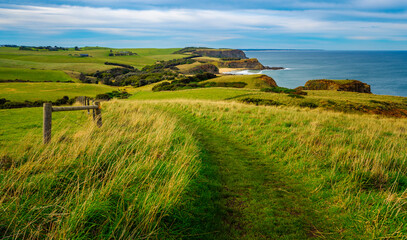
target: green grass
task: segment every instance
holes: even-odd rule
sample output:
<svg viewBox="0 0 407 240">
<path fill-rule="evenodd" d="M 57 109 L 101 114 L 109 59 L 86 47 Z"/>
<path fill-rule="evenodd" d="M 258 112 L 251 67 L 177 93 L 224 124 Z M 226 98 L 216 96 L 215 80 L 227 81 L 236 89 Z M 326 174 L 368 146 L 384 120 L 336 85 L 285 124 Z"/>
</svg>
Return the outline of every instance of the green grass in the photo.
<svg viewBox="0 0 407 240">
<path fill-rule="evenodd" d="M 156 99 L 154 100 L 165 99 L 199 99 L 222 100 L 234 98 L 244 95 L 244 96 L 258 93 L 254 90 L 237 89 L 229 88 L 202 88 L 200 89 L 194 89 L 175 91 L 164 91 L 160 92 L 142 91 L 134 93 L 135 94 L 129 98 L 136 100 L 149 100 Z"/>
<path fill-rule="evenodd" d="M 173 117 L 137 105 L 126 103 L 102 104 L 103 127 L 97 128 L 90 117 L 74 123 L 79 125 L 75 132 L 68 132 L 63 128 L 54 128 L 51 144 L 41 145 L 41 138 L 34 134 L 19 145 L 14 145 L 14 151 L 2 148 L 0 152 L 0 234 L 2 238 L 10 236 L 16 239 L 134 239 L 157 238 L 167 234 L 165 222 L 161 221 L 179 202 L 192 177 L 197 173 L 199 165 L 198 150 L 195 141 L 186 129 L 181 127 Z M 10 121 L 17 118 L 18 112 L 13 112 L 9 117 Z M 63 127 L 72 128 L 73 123 L 69 123 Z M 20 121 L 17 126 L 25 126 Z M 56 119 L 55 124 L 62 123 Z"/>
<path fill-rule="evenodd" d="M 141 68 L 147 65 L 153 64 L 158 60 L 170 60 L 185 57 L 185 55 L 175 54 L 171 54 L 178 49 L 173 48 L 165 49 L 111 49 L 114 51 L 131 51 L 137 53 L 137 56 L 108 56 L 110 52 L 110 48 L 85 48 L 80 51 L 75 51 L 72 49 L 68 51 L 21 51 L 16 48 L 12 48 L 0 47 L 0 65 L 5 68 L 17 68 L 19 72 L 22 69 L 29 69 L 34 68 L 40 70 L 59 70 L 79 72 L 90 73 L 96 72 L 97 70 L 102 71 L 113 68 L 115 67 L 104 65 L 104 62 L 113 62 L 123 64 L 131 65 L 138 68 Z M 92 57 L 82 57 L 72 56 L 76 54 L 88 54 Z M 16 75 L 8 75 L 7 78 L 16 79 Z M 6 78 L 0 72 L 0 79 Z"/>
<path fill-rule="evenodd" d="M 267 93 L 254 89 L 210 88 L 163 92 L 151 92 L 151 86 L 131 89 L 134 94 L 129 100 L 116 100 L 102 103 L 103 128 L 97 128 L 86 112 L 62 112 L 53 114 L 53 134 L 51 144 L 41 144 L 42 108 L 0 110 L 0 238 L 31 239 L 290 239 L 407 239 L 406 217 L 407 157 L 407 118 L 395 118 L 392 114 L 407 107 L 407 98 L 332 91 L 307 91 L 308 95 L 298 99 L 287 94 Z M 63 83 L 1 83 L 0 96 L 14 101 L 33 100 L 54 100 L 64 95 L 73 96 L 110 92 L 117 89 L 102 85 Z M 151 59 L 171 56 L 169 49 L 132 50 Z M 253 88 L 257 88 L 257 76 L 224 76 L 231 82 L 247 81 Z M 280 106 L 257 106 L 240 102 L 244 98 L 263 99 Z M 102 59 L 108 50 L 90 48 L 89 53 Z M 369 113 L 391 113 L 391 117 L 363 114 L 365 110 Z"/>
<path fill-rule="evenodd" d="M 0 80 L 15 80 L 15 79 L 38 82 L 46 81 L 50 81 L 54 82 L 58 81 L 63 82 L 69 81 L 73 81 L 73 79 L 65 73 L 61 71 L 49 70 L 37 70 L 17 68 L 10 68 L 0 67 Z"/>
<path fill-rule="evenodd" d="M 269 85 L 259 78 L 259 77 L 263 75 L 225 75 L 215 79 L 211 79 L 206 81 L 207 82 L 244 82 L 248 84 L 244 87 L 246 88 L 253 89 L 258 89 L 270 87 L 270 85 Z"/>
<path fill-rule="evenodd" d="M 404 194 L 407 170 L 405 147 L 407 143 L 405 129 L 407 119 L 378 118 L 366 115 L 355 115 L 314 110 L 301 110 L 297 108 L 261 107 L 224 102 L 217 102 L 182 100 L 162 100 L 144 104 L 150 104 L 162 111 L 167 111 L 179 117 L 185 123 L 198 127 L 198 138 L 216 166 L 218 177 L 201 181 L 211 186 L 221 185 L 213 196 L 220 196 L 212 203 L 220 209 L 220 213 L 213 209 L 213 214 L 220 214 L 223 223 L 219 235 L 210 235 L 207 239 L 254 239 L 259 238 L 282 239 L 306 239 L 310 238 L 333 239 L 402 239 L 407 236 L 405 220 L 407 213 L 403 206 L 407 203 Z M 202 208 L 194 222 L 199 222 L 199 218 L 205 218 L 206 209 L 212 209 L 203 203 Z"/>
<path fill-rule="evenodd" d="M 113 91 L 118 89 L 117 88 L 99 84 L 66 83 L 17 83 L 7 82 L 5 83 L 0 83 L 0 98 L 5 98 L 12 101 L 23 101 L 27 100 L 31 101 L 40 100 L 49 100 L 53 101 L 58 99 L 64 96 L 67 96 L 71 98 L 77 96 L 88 96 L 93 97 L 99 94 Z"/>
<path fill-rule="evenodd" d="M 2 123 L 0 126 L 0 149 L 11 148 L 24 143 L 25 140 L 31 138 L 42 139 L 42 128 L 43 108 L 23 108 L 21 109 L 0 109 L 0 122 Z M 71 133 L 79 129 L 84 121 L 88 121 L 85 112 L 72 111 L 74 112 L 53 113 L 53 131 L 56 132 L 63 130 L 67 130 Z"/>
<path fill-rule="evenodd" d="M 287 106 L 304 106 L 310 103 L 324 109 L 352 113 L 368 113 L 399 117 L 407 117 L 407 98 L 403 97 L 357 93 L 340 91 L 318 90 L 307 90 L 308 95 L 299 98 L 294 95 L 289 95 L 281 93 L 276 93 L 268 92 L 270 93 L 259 92 L 249 97 L 252 98 L 272 100 Z M 245 96 L 234 99 L 239 100 L 245 98 Z"/>
</svg>

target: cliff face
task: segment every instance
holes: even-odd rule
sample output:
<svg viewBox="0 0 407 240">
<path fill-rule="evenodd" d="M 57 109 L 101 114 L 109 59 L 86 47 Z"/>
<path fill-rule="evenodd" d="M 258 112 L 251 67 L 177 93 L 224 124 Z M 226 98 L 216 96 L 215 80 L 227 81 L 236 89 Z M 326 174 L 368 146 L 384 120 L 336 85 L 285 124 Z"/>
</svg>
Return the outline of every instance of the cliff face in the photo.
<svg viewBox="0 0 407 240">
<path fill-rule="evenodd" d="M 251 58 L 253 59 L 248 59 L 236 60 L 219 62 L 218 64 L 220 64 L 218 66 L 222 68 L 241 68 L 257 70 L 262 70 L 266 68 L 255 58 Z"/>
<path fill-rule="evenodd" d="M 354 92 L 367 93 L 371 93 L 370 85 L 367 84 L 357 80 L 330 80 L 323 79 L 319 80 L 311 80 L 307 81 L 304 87 L 305 90 L 330 90 L 345 91 Z"/>
<path fill-rule="evenodd" d="M 243 59 L 247 59 L 246 55 L 245 54 L 242 50 L 232 49 L 198 49 L 193 52 L 199 55 L 209 57 L 224 58 L 230 58 Z"/>
</svg>

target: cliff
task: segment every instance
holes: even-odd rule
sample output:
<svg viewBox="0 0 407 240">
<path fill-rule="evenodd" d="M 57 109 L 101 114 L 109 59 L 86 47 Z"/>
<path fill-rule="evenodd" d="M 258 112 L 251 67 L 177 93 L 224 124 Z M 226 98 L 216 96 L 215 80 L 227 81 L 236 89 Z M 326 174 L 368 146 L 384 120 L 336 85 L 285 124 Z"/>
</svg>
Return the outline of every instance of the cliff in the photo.
<svg viewBox="0 0 407 240">
<path fill-rule="evenodd" d="M 218 65 L 221 68 L 242 68 L 256 70 L 262 70 L 266 68 L 255 58 L 251 58 L 253 59 L 245 59 L 239 60 L 225 61 L 219 62 Z"/>
<path fill-rule="evenodd" d="M 367 84 L 357 80 L 333 80 L 322 79 L 318 80 L 311 80 L 307 81 L 304 87 L 298 87 L 307 90 L 332 90 L 343 91 L 354 92 L 367 93 L 371 93 L 371 90 L 370 85 Z"/>
<path fill-rule="evenodd" d="M 193 52 L 193 53 L 198 55 L 210 57 L 221 58 L 243 59 L 247 59 L 247 58 L 245 54 L 242 50 L 234 49 L 198 49 L 194 51 Z"/>
</svg>

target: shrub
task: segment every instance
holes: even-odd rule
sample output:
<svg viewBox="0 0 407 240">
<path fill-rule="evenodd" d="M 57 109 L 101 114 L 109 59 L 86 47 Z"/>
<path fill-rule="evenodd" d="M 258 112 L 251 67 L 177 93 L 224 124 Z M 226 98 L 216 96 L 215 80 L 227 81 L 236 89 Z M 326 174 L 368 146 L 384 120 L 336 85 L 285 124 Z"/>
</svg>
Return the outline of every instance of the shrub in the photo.
<svg viewBox="0 0 407 240">
<path fill-rule="evenodd" d="M 217 82 L 215 86 L 218 87 L 228 87 L 239 88 L 243 88 L 248 84 L 244 82 Z"/>
<path fill-rule="evenodd" d="M 286 93 L 288 94 L 296 92 L 296 90 L 292 89 L 290 89 L 282 87 L 273 87 L 269 88 L 262 88 L 261 91 L 266 92 L 282 93 Z"/>
<path fill-rule="evenodd" d="M 243 101 L 241 102 L 252 104 L 258 105 L 275 106 L 284 105 L 281 103 L 270 99 L 266 99 L 250 98 L 244 98 L 240 100 Z"/>
<path fill-rule="evenodd" d="M 291 93 L 292 94 L 288 94 L 289 97 L 294 98 L 304 99 L 304 97 L 303 96 Z"/>
<path fill-rule="evenodd" d="M 316 108 L 319 106 L 315 103 L 311 102 L 303 102 L 298 105 L 301 107 Z"/>
</svg>

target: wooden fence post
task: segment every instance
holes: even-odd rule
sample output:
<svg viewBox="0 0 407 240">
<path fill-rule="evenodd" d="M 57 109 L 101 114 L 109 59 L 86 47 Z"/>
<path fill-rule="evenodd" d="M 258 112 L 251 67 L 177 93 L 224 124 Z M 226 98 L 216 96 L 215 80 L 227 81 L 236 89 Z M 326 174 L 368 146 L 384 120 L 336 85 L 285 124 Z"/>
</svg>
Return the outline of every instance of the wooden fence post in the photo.
<svg viewBox="0 0 407 240">
<path fill-rule="evenodd" d="M 97 123 L 97 126 L 100 127 L 102 126 L 102 121 L 101 110 L 100 103 L 99 101 L 95 101 L 95 105 L 99 107 L 96 109 L 95 110 L 96 119 Z"/>
<path fill-rule="evenodd" d="M 89 106 L 83 106 L 61 107 L 52 107 L 52 103 L 44 103 L 43 108 L 43 143 L 45 144 L 50 142 L 51 138 L 52 114 L 52 112 L 67 111 L 88 110 L 92 109 L 94 112 L 94 120 L 96 120 L 98 128 L 102 126 L 102 122 L 101 111 L 100 102 L 95 102 L 95 105 Z"/>
<path fill-rule="evenodd" d="M 52 119 L 52 104 L 50 103 L 44 103 L 43 106 L 43 143 L 45 144 L 49 142 L 51 138 Z"/>
</svg>

